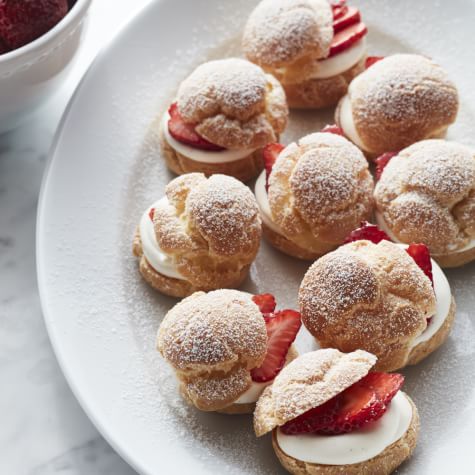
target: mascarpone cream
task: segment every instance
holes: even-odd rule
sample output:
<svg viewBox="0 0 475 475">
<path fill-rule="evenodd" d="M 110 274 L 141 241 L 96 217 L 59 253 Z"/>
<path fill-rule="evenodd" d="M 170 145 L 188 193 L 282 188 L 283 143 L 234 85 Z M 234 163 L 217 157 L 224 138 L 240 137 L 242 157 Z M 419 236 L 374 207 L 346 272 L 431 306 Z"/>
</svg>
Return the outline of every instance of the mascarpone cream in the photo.
<svg viewBox="0 0 475 475">
<path fill-rule="evenodd" d="M 167 205 L 168 201 L 167 197 L 163 197 L 146 210 L 141 219 L 139 226 L 140 235 L 143 252 L 147 260 L 154 269 L 161 274 L 175 279 L 186 280 L 179 272 L 173 258 L 162 251 L 157 241 L 153 223 L 149 215 L 151 209 Z"/>
<path fill-rule="evenodd" d="M 267 172 L 263 171 L 258 178 L 255 185 L 255 194 L 262 220 L 266 225 L 275 232 L 279 234 L 284 235 L 281 229 L 272 219 L 272 214 L 269 203 L 268 196 L 265 186 L 266 182 L 266 173 Z"/>
<path fill-rule="evenodd" d="M 340 105 L 338 121 L 340 126 L 344 132 L 346 137 L 350 139 L 353 143 L 359 147 L 360 149 L 365 150 L 363 142 L 356 129 L 354 121 L 350 98 L 347 93 L 342 100 Z"/>
</svg>

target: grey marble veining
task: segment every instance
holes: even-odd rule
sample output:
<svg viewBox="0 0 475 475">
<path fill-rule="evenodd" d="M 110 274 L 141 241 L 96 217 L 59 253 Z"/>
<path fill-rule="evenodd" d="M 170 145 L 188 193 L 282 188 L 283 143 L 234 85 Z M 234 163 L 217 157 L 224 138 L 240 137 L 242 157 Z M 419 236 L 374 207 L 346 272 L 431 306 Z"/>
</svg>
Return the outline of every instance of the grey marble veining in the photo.
<svg viewBox="0 0 475 475">
<path fill-rule="evenodd" d="M 99 434 L 80 407 L 64 379 L 51 347 L 43 321 L 37 287 L 35 261 L 35 226 L 38 195 L 49 149 L 61 114 L 76 84 L 100 45 L 115 31 L 110 24 L 119 25 L 148 0 L 140 0 L 131 7 L 128 0 L 103 0 L 94 4 L 91 12 L 89 29 L 80 55 L 70 77 L 61 90 L 26 123 L 11 133 L 0 135 L 0 421 L 0 473 L 7 475 L 100 475 L 104 474 L 131 475 L 135 473 L 110 447 Z M 114 15 L 107 14 L 113 4 Z"/>
</svg>

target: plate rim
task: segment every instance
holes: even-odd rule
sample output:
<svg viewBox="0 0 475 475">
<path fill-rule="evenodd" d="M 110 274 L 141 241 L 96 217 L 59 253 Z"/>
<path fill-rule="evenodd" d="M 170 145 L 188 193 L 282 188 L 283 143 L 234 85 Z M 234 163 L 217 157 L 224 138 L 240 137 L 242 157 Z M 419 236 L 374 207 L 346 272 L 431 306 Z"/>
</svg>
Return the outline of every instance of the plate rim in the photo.
<svg viewBox="0 0 475 475">
<path fill-rule="evenodd" d="M 41 181 L 36 214 L 35 247 L 37 285 L 43 319 L 52 349 L 62 373 L 71 391 L 88 418 L 100 434 L 113 449 L 132 469 L 141 474 L 149 474 L 141 462 L 128 452 L 118 443 L 113 435 L 113 431 L 107 430 L 108 424 L 104 417 L 93 410 L 94 405 L 83 392 L 80 386 L 76 382 L 74 372 L 69 370 L 67 360 L 59 342 L 59 337 L 54 326 L 54 320 L 50 311 L 46 294 L 46 268 L 44 263 L 43 242 L 45 234 L 43 230 L 44 224 L 43 217 L 45 213 L 46 200 L 53 163 L 58 159 L 57 153 L 58 146 L 71 111 L 77 100 L 78 95 L 83 88 L 86 81 L 100 64 L 113 45 L 151 10 L 165 0 L 153 0 L 136 12 L 132 18 L 128 18 L 119 25 L 115 34 L 102 45 L 81 77 L 68 101 L 59 121 L 49 150 Z"/>
</svg>

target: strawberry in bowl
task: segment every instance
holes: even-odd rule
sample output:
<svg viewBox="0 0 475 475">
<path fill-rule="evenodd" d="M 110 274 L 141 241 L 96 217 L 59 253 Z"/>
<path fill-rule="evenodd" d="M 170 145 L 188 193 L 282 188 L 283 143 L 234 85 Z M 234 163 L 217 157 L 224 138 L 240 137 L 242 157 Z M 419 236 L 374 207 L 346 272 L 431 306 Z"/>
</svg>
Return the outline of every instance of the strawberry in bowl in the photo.
<svg viewBox="0 0 475 475">
<path fill-rule="evenodd" d="M 0 133 L 13 129 L 22 122 L 55 92 L 63 81 L 69 65 L 76 54 L 80 45 L 86 16 L 91 0 L 0 0 L 0 100 L 2 104 L 0 111 Z"/>
<path fill-rule="evenodd" d="M 279 79 L 285 90 L 289 106 L 295 108 L 325 108 L 335 104 L 347 93 L 347 87 L 351 80 L 365 69 L 367 29 L 359 9 L 343 1 L 329 2 L 325 0 L 306 0 L 300 3 L 302 8 L 295 8 L 295 3 L 290 0 L 262 0 L 251 14 L 245 27 L 243 41 L 244 52 L 247 58 L 273 74 Z"/>
</svg>

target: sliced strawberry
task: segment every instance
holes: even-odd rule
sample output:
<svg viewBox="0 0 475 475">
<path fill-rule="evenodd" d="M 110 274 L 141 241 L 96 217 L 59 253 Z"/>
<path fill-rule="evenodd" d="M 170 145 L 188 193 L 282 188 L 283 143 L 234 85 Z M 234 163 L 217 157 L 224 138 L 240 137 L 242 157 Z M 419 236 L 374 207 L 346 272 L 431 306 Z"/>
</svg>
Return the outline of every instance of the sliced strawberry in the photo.
<svg viewBox="0 0 475 475">
<path fill-rule="evenodd" d="M 361 17 L 360 13 L 358 9 L 354 7 L 348 7 L 345 13 L 334 19 L 333 24 L 334 33 L 337 33 L 342 30 L 352 25 L 361 21 Z"/>
<path fill-rule="evenodd" d="M 330 435 L 336 435 L 353 431 L 359 429 L 383 416 L 387 408 L 374 391 L 368 388 L 355 384 L 322 405 L 312 409 L 283 425 L 281 429 L 285 434 L 294 435 L 308 433 L 314 433 Z"/>
<path fill-rule="evenodd" d="M 179 112 L 177 103 L 173 103 L 169 109 L 170 120 L 168 122 L 168 127 L 170 135 L 176 140 L 180 142 L 195 148 L 212 151 L 217 151 L 224 150 L 224 148 L 214 144 L 201 137 L 195 130 L 195 126 L 184 122 Z"/>
<path fill-rule="evenodd" d="M 291 310 L 282 310 L 270 316 L 264 316 L 266 324 L 268 340 L 267 345 L 267 351 L 265 359 L 261 366 L 252 370 L 251 373 L 252 380 L 256 382 L 264 382 L 273 380 L 283 367 L 285 362 L 288 351 L 296 336 L 301 326 L 301 320 L 299 312 Z"/>
<path fill-rule="evenodd" d="M 343 130 L 335 124 L 327 125 L 320 131 L 323 133 L 331 133 L 339 135 L 344 137 L 345 136 Z"/>
<path fill-rule="evenodd" d="M 153 221 L 154 218 L 155 208 L 152 208 L 150 209 L 148 214 L 151 221 Z"/>
<path fill-rule="evenodd" d="M 360 39 L 367 34 L 367 28 L 365 24 L 360 22 L 343 29 L 345 30 L 340 31 L 334 35 L 330 48 L 329 57 L 335 56 L 337 54 L 349 48 Z"/>
<path fill-rule="evenodd" d="M 266 191 L 268 191 L 269 183 L 269 178 L 274 164 L 282 150 L 286 147 L 279 143 L 271 143 L 264 146 L 263 152 L 264 164 L 266 172 Z"/>
<path fill-rule="evenodd" d="M 376 244 L 383 240 L 391 241 L 388 235 L 377 226 L 366 221 L 363 221 L 360 227 L 352 231 L 345 240 L 344 244 L 360 240 L 368 240 Z"/>
<path fill-rule="evenodd" d="M 346 5 L 342 5 L 340 6 L 336 6 L 332 8 L 333 12 L 333 19 L 336 20 L 340 18 L 344 15 L 345 15 L 348 10 L 348 8 Z"/>
<path fill-rule="evenodd" d="M 385 58 L 383 57 L 385 56 L 368 56 L 365 62 L 365 68 L 367 69 L 377 62 Z"/>
<path fill-rule="evenodd" d="M 399 153 L 397 152 L 387 152 L 375 159 L 376 167 L 376 177 L 378 181 L 380 179 L 384 169 L 391 159 Z"/>
<path fill-rule="evenodd" d="M 389 404 L 396 394 L 401 388 L 404 382 L 404 376 L 400 374 L 396 373 L 371 372 L 358 382 L 356 384 L 362 387 L 368 388 L 374 391 L 378 397 L 385 405 Z"/>
<path fill-rule="evenodd" d="M 431 281 L 433 285 L 432 266 L 429 249 L 425 244 L 421 243 L 411 243 L 406 250 L 406 251 L 414 260 L 417 264 Z"/>
<path fill-rule="evenodd" d="M 263 314 L 268 314 L 274 312 L 276 305 L 275 297 L 269 293 L 264 294 L 259 294 L 252 297 L 253 302 L 256 303 Z"/>
</svg>

